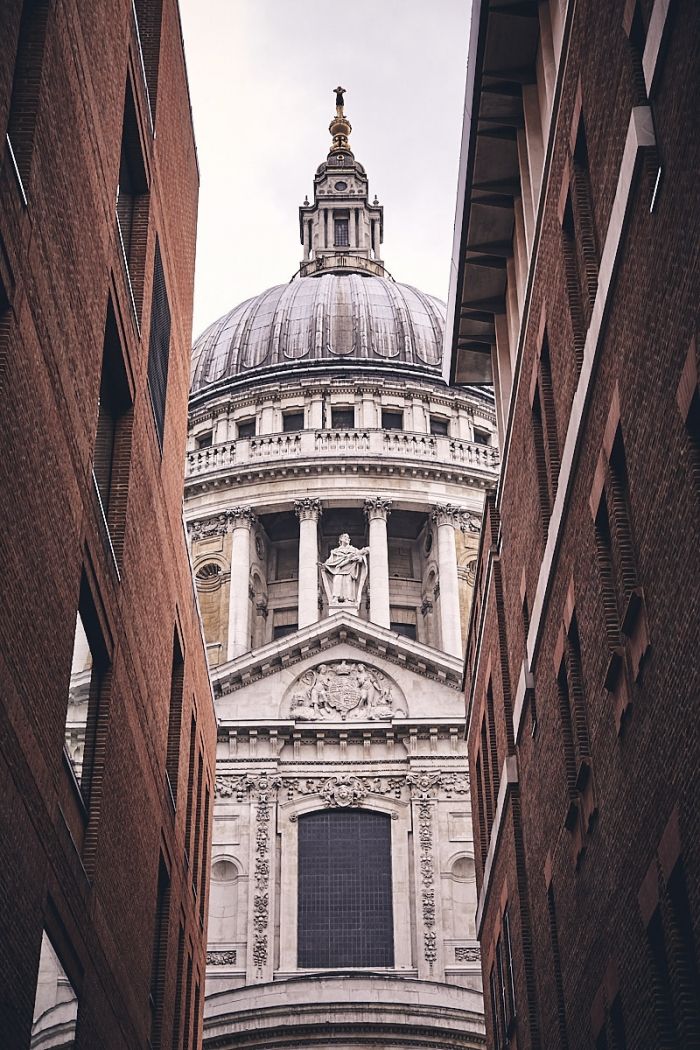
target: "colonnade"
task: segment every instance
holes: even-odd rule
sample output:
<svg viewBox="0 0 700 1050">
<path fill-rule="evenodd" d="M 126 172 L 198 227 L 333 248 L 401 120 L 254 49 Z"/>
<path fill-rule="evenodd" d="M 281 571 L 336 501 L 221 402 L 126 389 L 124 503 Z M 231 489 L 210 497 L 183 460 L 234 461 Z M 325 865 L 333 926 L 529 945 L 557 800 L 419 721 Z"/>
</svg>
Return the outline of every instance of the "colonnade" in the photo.
<svg viewBox="0 0 700 1050">
<path fill-rule="evenodd" d="M 249 583 L 251 564 L 251 532 L 256 522 L 255 514 L 249 506 L 231 508 L 225 515 L 227 529 L 232 535 L 227 660 L 233 660 L 250 650 L 250 614 Z M 447 504 L 432 507 L 430 516 L 436 530 L 439 583 L 439 601 L 442 649 L 452 655 L 462 657 L 462 639 L 455 531 L 461 525 L 466 512 L 462 508 Z M 319 499 L 305 498 L 295 502 L 294 509 L 299 519 L 298 628 L 308 627 L 319 620 L 318 587 L 319 560 L 318 553 L 318 528 L 322 513 L 322 505 Z M 365 500 L 365 511 L 369 527 L 369 541 L 370 621 L 384 628 L 390 628 L 390 605 L 388 535 L 387 524 L 391 509 L 391 501 L 379 495 Z"/>
</svg>

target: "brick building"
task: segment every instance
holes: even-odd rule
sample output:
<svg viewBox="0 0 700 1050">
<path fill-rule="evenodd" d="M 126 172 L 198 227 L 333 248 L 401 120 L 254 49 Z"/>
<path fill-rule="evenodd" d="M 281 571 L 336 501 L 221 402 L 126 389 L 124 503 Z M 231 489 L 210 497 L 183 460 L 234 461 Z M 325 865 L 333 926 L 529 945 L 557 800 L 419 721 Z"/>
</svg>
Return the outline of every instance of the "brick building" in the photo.
<svg viewBox="0 0 700 1050">
<path fill-rule="evenodd" d="M 176 0 L 122 0 L 116 5 L 46 0 L 15 0 L 3 6 L 0 99 L 3 134 L 0 186 L 1 579 L 0 646 L 0 1041 L 4 1048 L 196 1046 L 201 1028 L 215 720 L 181 511 L 186 430 L 198 174 Z"/>
<path fill-rule="evenodd" d="M 452 339 L 451 380 L 459 384 L 494 376 L 502 453 L 501 480 L 487 498 L 466 655 L 466 693 L 485 1006 L 490 1047 L 685 1047 L 699 1045 L 700 844 L 696 771 L 700 761 L 698 635 L 700 409 L 697 334 L 699 215 L 697 187 L 700 9 L 690 0 L 626 0 L 502 4 L 474 1 L 448 329 Z"/>
</svg>

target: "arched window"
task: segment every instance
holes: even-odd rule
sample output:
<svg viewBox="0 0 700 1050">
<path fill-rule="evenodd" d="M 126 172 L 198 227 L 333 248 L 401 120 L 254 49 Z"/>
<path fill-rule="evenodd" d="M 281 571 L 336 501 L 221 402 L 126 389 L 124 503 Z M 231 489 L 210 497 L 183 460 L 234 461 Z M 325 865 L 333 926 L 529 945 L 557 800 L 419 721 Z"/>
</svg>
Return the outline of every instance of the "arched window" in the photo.
<svg viewBox="0 0 700 1050">
<path fill-rule="evenodd" d="M 362 810 L 328 810 L 305 815 L 299 818 L 298 863 L 298 964 L 299 968 L 390 967 L 394 965 L 391 855 L 391 821 L 388 815 Z"/>
</svg>

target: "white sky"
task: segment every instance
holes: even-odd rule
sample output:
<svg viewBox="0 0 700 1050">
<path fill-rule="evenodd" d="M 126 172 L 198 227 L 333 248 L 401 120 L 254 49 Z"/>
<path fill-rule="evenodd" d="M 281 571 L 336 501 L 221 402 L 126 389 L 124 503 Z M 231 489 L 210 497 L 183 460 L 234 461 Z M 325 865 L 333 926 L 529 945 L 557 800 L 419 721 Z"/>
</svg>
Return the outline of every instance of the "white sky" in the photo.
<svg viewBox="0 0 700 1050">
<path fill-rule="evenodd" d="M 393 277 L 443 299 L 447 296 L 466 70 L 470 0 L 222 0 L 180 0 L 201 178 L 195 297 L 194 334 L 245 299 L 292 277 L 302 256 L 297 211 L 306 193 L 312 199 L 314 171 L 330 150 L 328 127 L 335 105 L 333 90 L 338 83 L 347 89 L 345 110 L 352 124 L 351 148 L 368 172 L 371 196 L 376 192 L 385 209 L 383 259 Z"/>
</svg>

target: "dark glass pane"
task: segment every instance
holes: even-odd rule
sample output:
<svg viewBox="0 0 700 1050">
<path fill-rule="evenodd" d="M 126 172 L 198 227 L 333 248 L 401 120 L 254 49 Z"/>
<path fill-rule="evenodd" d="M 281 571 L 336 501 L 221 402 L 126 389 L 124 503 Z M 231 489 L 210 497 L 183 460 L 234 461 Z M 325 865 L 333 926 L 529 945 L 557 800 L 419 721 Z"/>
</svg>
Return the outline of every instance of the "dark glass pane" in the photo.
<svg viewBox="0 0 700 1050">
<path fill-rule="evenodd" d="M 298 413 L 288 413 L 283 416 L 283 431 L 286 432 L 300 431 L 304 429 L 304 415 L 303 411 Z"/>
<path fill-rule="evenodd" d="M 298 921 L 298 966 L 314 968 L 337 967 L 390 967 L 394 965 L 391 861 L 391 820 L 387 815 L 365 811 L 324 811 L 303 816 L 299 820 Z"/>
<path fill-rule="evenodd" d="M 403 412 L 386 411 L 386 410 L 382 412 L 382 428 L 384 429 L 403 430 Z"/>
</svg>

